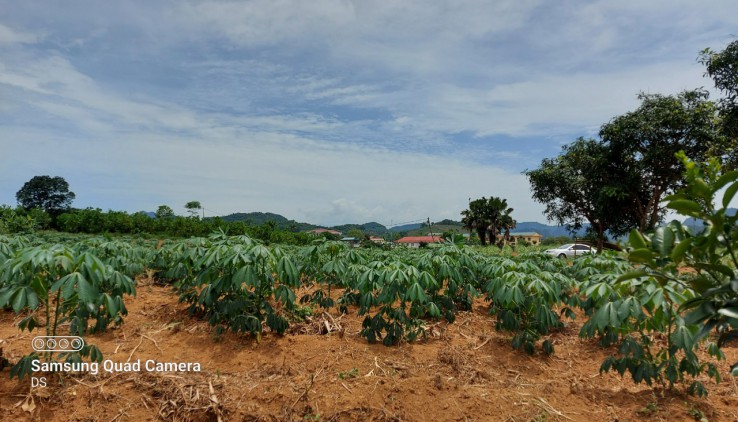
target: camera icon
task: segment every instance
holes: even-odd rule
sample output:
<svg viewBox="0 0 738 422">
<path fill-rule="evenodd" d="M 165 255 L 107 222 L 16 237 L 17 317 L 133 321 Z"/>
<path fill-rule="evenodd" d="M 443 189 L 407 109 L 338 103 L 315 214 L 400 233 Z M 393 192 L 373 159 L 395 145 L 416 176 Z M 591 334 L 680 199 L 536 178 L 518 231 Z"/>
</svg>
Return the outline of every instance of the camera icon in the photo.
<svg viewBox="0 0 738 422">
<path fill-rule="evenodd" d="M 74 352 L 79 351 L 84 347 L 85 343 L 81 337 L 77 336 L 36 336 L 32 341 L 32 348 L 37 352 Z"/>
</svg>

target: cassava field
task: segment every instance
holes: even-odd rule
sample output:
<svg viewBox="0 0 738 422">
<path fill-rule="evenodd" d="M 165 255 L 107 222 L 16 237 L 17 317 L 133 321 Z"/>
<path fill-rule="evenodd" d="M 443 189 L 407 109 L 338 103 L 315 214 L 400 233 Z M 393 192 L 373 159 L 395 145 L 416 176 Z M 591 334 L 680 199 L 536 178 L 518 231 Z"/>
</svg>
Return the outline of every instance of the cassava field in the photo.
<svg viewBox="0 0 738 422">
<path fill-rule="evenodd" d="M 153 241 L 94 238 L 0 237 L 0 376 L 0 420 L 77 421 L 209 420 L 381 421 L 539 421 L 738 420 L 738 387 L 730 365 L 738 360 L 736 342 L 718 345 L 714 332 L 701 333 L 680 315 L 679 306 L 696 296 L 694 291 L 677 279 L 662 280 L 629 261 L 626 253 L 563 260 L 535 252 L 472 248 L 453 244 L 416 250 L 355 249 L 336 242 L 318 242 L 306 247 L 265 245 L 246 237 L 219 233 L 203 239 Z M 33 352 L 32 339 L 46 335 L 81 336 L 86 345 L 76 353 Z M 681 266 L 677 273 L 685 280 L 698 275 L 698 270 Z M 41 365 L 68 362 L 70 367 L 48 372 Z"/>
</svg>

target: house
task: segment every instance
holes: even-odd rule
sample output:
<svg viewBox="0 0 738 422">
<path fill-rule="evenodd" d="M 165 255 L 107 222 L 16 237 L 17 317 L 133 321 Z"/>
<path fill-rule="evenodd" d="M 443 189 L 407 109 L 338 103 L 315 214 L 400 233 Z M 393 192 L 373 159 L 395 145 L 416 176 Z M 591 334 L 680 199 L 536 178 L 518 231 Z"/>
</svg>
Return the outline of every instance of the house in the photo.
<svg viewBox="0 0 738 422">
<path fill-rule="evenodd" d="M 346 243 L 350 246 L 355 247 L 359 247 L 361 242 L 361 240 L 357 238 L 353 237 L 344 237 L 340 239 L 341 241 Z"/>
<path fill-rule="evenodd" d="M 343 234 L 339 231 L 323 228 L 315 228 L 317 229 L 309 230 L 308 233 L 318 234 L 327 233 L 337 236 L 341 236 Z"/>
<path fill-rule="evenodd" d="M 438 243 L 442 243 L 443 239 L 439 236 L 408 236 L 402 238 L 395 241 L 395 243 L 406 246 L 414 248 L 419 248 L 423 244 Z"/>
<path fill-rule="evenodd" d="M 369 239 L 372 242 L 378 244 L 383 244 L 387 241 L 381 237 L 375 236 L 370 236 Z"/>
<path fill-rule="evenodd" d="M 534 232 L 510 232 L 510 244 L 514 244 L 521 241 L 526 242 L 531 245 L 538 245 L 541 243 L 542 235 Z M 504 238 L 504 234 L 497 234 L 497 240 L 500 241 Z"/>
</svg>

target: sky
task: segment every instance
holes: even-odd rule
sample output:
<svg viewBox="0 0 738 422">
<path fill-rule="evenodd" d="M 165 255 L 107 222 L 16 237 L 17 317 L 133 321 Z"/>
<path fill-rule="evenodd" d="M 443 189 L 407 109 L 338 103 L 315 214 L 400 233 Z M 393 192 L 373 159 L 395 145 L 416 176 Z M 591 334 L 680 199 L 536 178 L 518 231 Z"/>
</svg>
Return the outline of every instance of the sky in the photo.
<svg viewBox="0 0 738 422">
<path fill-rule="evenodd" d="M 186 201 L 200 200 L 209 216 L 256 211 L 279 213 L 294 220 L 326 225 L 375 221 L 385 225 L 450 218 L 458 221 L 470 198 L 497 196 L 507 199 L 517 221 L 545 221 L 543 206 L 531 200 L 530 186 L 522 172 L 559 153 L 562 146 L 580 136 L 596 136 L 601 124 L 638 107 L 638 92 L 673 94 L 698 87 L 713 88 L 696 59 L 702 48 L 722 49 L 738 36 L 738 5 L 734 0 L 702 2 L 673 0 L 633 1 L 475 1 L 366 0 L 122 1 L 0 1 L 0 204 L 16 205 L 15 194 L 34 175 L 64 176 L 76 196 L 73 207 L 152 212 L 165 203 L 184 216 Z"/>
</svg>

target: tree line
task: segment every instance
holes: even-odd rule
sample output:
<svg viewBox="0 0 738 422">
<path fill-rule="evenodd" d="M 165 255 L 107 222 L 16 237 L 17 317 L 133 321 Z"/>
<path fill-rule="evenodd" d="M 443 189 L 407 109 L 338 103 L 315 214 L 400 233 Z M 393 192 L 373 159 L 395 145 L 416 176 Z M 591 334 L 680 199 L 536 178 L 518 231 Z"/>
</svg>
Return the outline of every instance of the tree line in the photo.
<svg viewBox="0 0 738 422">
<path fill-rule="evenodd" d="M 76 196 L 69 188 L 68 182 L 62 177 L 45 175 L 32 177 L 16 194 L 19 207 L 0 206 L 0 234 L 17 233 L 30 233 L 37 230 L 57 230 L 70 233 L 154 235 L 158 236 L 179 237 L 206 236 L 219 230 L 234 235 L 243 234 L 270 243 L 279 243 L 305 245 L 314 239 L 315 235 L 294 230 L 279 229 L 274 222 L 268 221 L 262 224 L 254 225 L 241 221 L 235 222 L 225 221 L 218 217 L 208 218 L 200 218 L 199 213 L 203 208 L 199 201 L 190 201 L 184 206 L 190 216 L 176 216 L 170 206 L 160 205 L 153 217 L 144 212 L 130 213 L 123 211 L 104 211 L 98 208 L 74 209 L 71 205 Z"/>
</svg>

